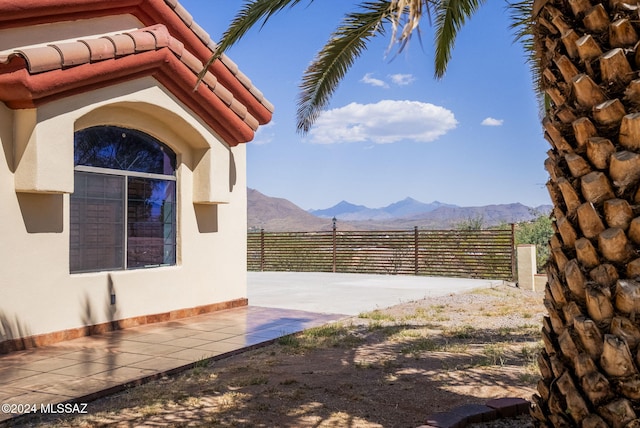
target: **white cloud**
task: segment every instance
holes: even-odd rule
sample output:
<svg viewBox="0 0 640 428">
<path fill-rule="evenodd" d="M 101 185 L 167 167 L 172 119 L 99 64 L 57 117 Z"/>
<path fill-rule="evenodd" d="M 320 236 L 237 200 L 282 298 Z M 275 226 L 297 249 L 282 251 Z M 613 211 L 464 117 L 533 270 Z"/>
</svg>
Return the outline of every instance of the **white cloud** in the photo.
<svg viewBox="0 0 640 428">
<path fill-rule="evenodd" d="M 504 120 L 500 119 L 496 119 L 491 117 L 486 117 L 481 123 L 481 125 L 486 126 L 500 126 L 503 124 Z"/>
<path fill-rule="evenodd" d="M 410 84 L 414 82 L 415 81 L 415 77 L 411 74 L 391 74 L 393 75 L 389 75 L 389 77 L 393 83 L 399 86 L 405 86 Z"/>
<path fill-rule="evenodd" d="M 272 129 L 275 125 L 275 121 L 272 121 L 264 125 L 259 126 L 254 138 L 251 142 L 251 144 L 258 145 L 267 144 L 271 142 L 275 137 L 275 133 L 273 129 Z"/>
<path fill-rule="evenodd" d="M 407 101 L 383 100 L 374 104 L 366 104 L 352 103 L 346 106 L 326 111 L 321 114 L 309 133 L 310 143 L 325 144 L 356 142 L 369 142 L 379 144 L 392 143 L 404 140 L 420 142 L 429 142 L 435 140 L 457 126 L 457 122 L 452 112 L 443 107 L 416 101 Z"/>
<path fill-rule="evenodd" d="M 374 86 L 379 87 L 388 88 L 388 84 L 386 83 L 382 80 L 375 78 L 371 77 L 373 73 L 366 73 L 364 77 L 360 80 L 360 82 Z"/>
</svg>

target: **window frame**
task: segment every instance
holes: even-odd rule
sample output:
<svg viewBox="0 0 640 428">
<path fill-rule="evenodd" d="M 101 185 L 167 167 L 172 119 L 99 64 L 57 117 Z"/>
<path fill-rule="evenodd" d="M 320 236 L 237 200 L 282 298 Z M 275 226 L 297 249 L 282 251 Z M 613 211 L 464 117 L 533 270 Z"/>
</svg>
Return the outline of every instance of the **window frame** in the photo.
<svg viewBox="0 0 640 428">
<path fill-rule="evenodd" d="M 76 172 L 123 177 L 123 186 L 124 190 L 122 204 L 123 204 L 122 217 L 123 230 L 122 267 L 72 270 L 71 265 L 71 253 L 69 261 L 70 274 L 76 274 L 102 272 L 151 269 L 159 267 L 176 266 L 178 262 L 178 192 L 178 154 L 161 141 L 146 132 L 136 129 L 113 125 L 98 125 L 75 131 L 77 132 L 93 128 L 116 128 L 142 135 L 160 146 L 170 150 L 175 160 L 175 165 L 173 169 L 173 175 L 126 170 L 82 165 L 74 165 L 74 183 Z M 174 182 L 173 207 L 172 219 L 173 231 L 172 241 L 173 245 L 173 262 L 131 267 L 129 265 L 129 201 L 130 197 L 129 186 L 129 177 L 133 177 L 170 182 Z M 71 252 L 71 237 L 69 250 Z"/>
</svg>

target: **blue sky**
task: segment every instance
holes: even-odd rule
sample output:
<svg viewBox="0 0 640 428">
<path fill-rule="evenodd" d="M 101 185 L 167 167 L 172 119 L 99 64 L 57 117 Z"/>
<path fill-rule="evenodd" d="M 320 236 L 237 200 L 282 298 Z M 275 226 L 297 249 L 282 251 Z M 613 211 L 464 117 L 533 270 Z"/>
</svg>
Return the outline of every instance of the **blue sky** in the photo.
<svg viewBox="0 0 640 428">
<path fill-rule="evenodd" d="M 340 21 L 345 12 L 354 9 L 357 1 L 335 0 L 317 0 L 309 5 L 306 1 L 273 17 L 263 29 L 256 28 L 227 53 L 276 107 L 273 121 L 259 130 L 255 141 L 248 144 L 248 185 L 267 195 L 285 198 L 305 209 L 327 208 L 343 200 L 377 209 L 409 196 L 423 202 L 439 201 L 464 206 L 519 202 L 531 206 L 550 203 L 544 183 L 548 180 L 543 164 L 549 146 L 543 137 L 529 70 L 521 47 L 513 43 L 505 1 L 489 1 L 460 32 L 447 73 L 441 81 L 434 80 L 431 30 L 426 19 L 422 25 L 422 45 L 416 36 L 402 53 L 386 55 L 389 37 L 375 38 L 349 72 L 334 95 L 327 111 L 305 137 L 296 133 L 295 118 L 298 87 L 303 71 Z M 224 30 L 242 4 L 241 0 L 181 0 L 183 5 L 215 40 L 219 40 Z"/>
</svg>

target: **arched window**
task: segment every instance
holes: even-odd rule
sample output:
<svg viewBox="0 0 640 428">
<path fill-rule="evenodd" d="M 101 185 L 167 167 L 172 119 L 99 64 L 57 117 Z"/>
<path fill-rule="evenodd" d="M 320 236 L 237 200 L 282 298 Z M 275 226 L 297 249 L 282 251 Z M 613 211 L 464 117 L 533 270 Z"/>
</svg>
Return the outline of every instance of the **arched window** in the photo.
<svg viewBox="0 0 640 428">
<path fill-rule="evenodd" d="M 77 131 L 74 136 L 75 188 L 70 200 L 70 272 L 84 272 L 144 268 L 176 264 L 176 157 L 174 152 L 165 145 L 149 135 L 136 130 L 112 126 L 98 126 Z"/>
</svg>

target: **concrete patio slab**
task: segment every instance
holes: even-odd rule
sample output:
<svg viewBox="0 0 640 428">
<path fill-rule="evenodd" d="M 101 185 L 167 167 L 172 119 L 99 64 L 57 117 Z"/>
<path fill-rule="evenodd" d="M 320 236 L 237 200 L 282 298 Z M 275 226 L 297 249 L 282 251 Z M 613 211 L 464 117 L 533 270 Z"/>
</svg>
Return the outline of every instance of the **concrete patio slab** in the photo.
<svg viewBox="0 0 640 428">
<path fill-rule="evenodd" d="M 353 315 L 409 301 L 467 291 L 477 288 L 494 286 L 502 284 L 503 280 L 489 280 L 433 277 L 402 275 L 381 275 L 333 273 L 263 272 L 248 272 L 248 294 L 249 304 L 264 307 L 284 308 L 322 313 L 337 313 Z"/>
</svg>

